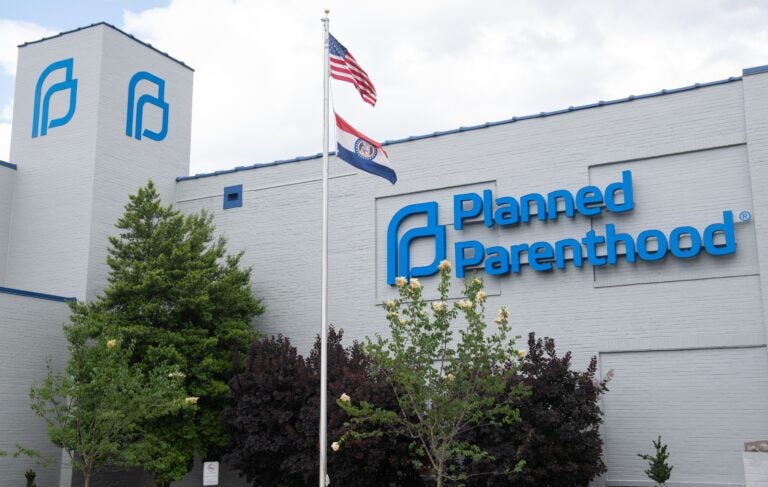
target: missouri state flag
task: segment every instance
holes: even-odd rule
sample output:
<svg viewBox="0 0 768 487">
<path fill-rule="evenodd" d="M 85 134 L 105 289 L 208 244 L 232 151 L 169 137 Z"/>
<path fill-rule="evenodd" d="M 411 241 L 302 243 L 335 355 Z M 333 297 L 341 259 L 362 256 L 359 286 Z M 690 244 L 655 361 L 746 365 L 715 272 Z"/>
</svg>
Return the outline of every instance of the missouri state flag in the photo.
<svg viewBox="0 0 768 487">
<path fill-rule="evenodd" d="M 367 172 L 384 178 L 394 185 L 398 179 L 394 170 L 390 167 L 387 153 L 379 143 L 359 132 L 334 112 L 336 118 L 337 134 L 337 156 L 344 161 L 357 168 Z"/>
</svg>

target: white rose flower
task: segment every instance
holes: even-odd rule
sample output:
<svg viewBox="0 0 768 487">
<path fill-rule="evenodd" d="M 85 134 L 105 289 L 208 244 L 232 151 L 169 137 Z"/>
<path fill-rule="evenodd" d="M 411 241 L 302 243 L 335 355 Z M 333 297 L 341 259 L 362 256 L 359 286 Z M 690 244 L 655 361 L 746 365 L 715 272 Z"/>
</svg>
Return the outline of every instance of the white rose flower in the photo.
<svg viewBox="0 0 768 487">
<path fill-rule="evenodd" d="M 446 307 L 446 303 L 442 301 L 437 301 L 439 302 L 433 302 L 432 305 L 432 309 L 437 312 L 443 311 Z"/>
<path fill-rule="evenodd" d="M 333 442 L 331 445 L 331 447 L 332 451 L 337 452 L 338 452 L 340 448 L 340 444 L 337 442 Z"/>
<path fill-rule="evenodd" d="M 407 282 L 405 278 L 401 276 L 397 277 L 396 276 L 395 283 L 398 288 L 399 287 L 403 287 Z"/>
<path fill-rule="evenodd" d="M 341 402 L 349 404 L 351 400 L 350 395 L 349 397 L 346 393 L 342 393 L 340 397 L 340 400 Z"/>
<path fill-rule="evenodd" d="M 438 266 L 438 269 L 442 271 L 443 270 L 450 270 L 451 268 L 451 263 L 447 260 L 442 260 Z"/>
</svg>

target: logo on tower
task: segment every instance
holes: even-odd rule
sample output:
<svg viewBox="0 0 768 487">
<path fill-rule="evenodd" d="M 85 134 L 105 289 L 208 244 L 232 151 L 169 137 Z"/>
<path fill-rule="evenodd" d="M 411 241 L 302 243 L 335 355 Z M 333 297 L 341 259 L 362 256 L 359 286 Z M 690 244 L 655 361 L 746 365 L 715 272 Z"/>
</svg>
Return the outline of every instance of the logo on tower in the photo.
<svg viewBox="0 0 768 487">
<path fill-rule="evenodd" d="M 35 89 L 32 137 L 45 136 L 49 128 L 53 128 L 62 126 L 69 122 L 75 113 L 77 94 L 77 80 L 73 76 L 73 58 L 70 58 L 54 62 L 44 69 L 37 81 Z M 65 91 L 69 92 L 68 108 L 64 115 L 50 120 L 50 105 L 52 96 L 57 93 Z M 63 71 L 64 79 L 49 86 L 43 95 L 43 86 L 51 74 Z"/>
<path fill-rule="evenodd" d="M 134 74 L 129 83 L 128 92 L 128 100 L 126 124 L 126 135 L 135 139 L 140 140 L 144 137 L 157 141 L 161 141 L 166 137 L 168 128 L 169 108 L 169 104 L 164 100 L 165 88 L 165 81 L 154 74 L 145 71 L 141 71 Z M 162 113 L 162 121 L 159 131 L 154 131 L 143 127 L 144 117 L 144 107 L 148 104 L 160 109 Z M 137 87 L 141 81 L 145 81 L 157 87 L 157 96 L 145 93 L 137 97 Z"/>
<path fill-rule="evenodd" d="M 446 230 L 444 226 L 438 224 L 438 202 L 426 202 L 407 206 L 399 210 L 392 218 L 389 224 L 387 234 L 387 283 L 394 286 L 396 277 L 401 276 L 407 278 L 432 275 L 438 271 L 439 263 L 446 257 Z M 411 267 L 410 256 L 410 245 L 415 239 L 433 237 L 435 243 L 434 260 L 430 264 L 425 266 Z M 405 232 L 398 241 L 399 228 L 403 221 L 409 217 L 422 214 L 426 216 L 426 226 L 413 228 Z"/>
</svg>

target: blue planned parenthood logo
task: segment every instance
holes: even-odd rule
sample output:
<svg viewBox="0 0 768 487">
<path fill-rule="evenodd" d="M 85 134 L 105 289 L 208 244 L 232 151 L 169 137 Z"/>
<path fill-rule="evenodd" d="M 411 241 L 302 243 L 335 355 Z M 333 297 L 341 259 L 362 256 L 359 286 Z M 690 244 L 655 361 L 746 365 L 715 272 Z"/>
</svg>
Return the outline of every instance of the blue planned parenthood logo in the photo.
<svg viewBox="0 0 768 487">
<path fill-rule="evenodd" d="M 438 204 L 434 202 L 425 202 L 404 207 L 395 214 L 388 225 L 387 238 L 387 282 L 391 285 L 395 285 L 395 279 L 399 276 L 407 278 L 432 275 L 438 271 L 439 263 L 446 257 L 446 230 L 444 226 L 438 224 Z M 421 238 L 434 238 L 435 242 L 434 260 L 428 265 L 424 266 L 411 267 L 410 248 L 412 241 Z M 402 237 L 398 240 L 399 229 L 403 221 L 414 215 L 426 215 L 426 226 L 411 229 L 405 232 Z"/>
<path fill-rule="evenodd" d="M 73 57 L 54 62 L 45 68 L 37 80 L 34 97 L 32 138 L 47 135 L 48 129 L 63 126 L 71 120 L 75 112 L 77 96 L 77 80 L 73 76 Z M 52 96 L 57 93 L 65 91 L 69 92 L 68 108 L 64 115 L 50 120 L 50 105 Z M 43 86 L 50 75 L 63 71 L 64 79 L 49 86 L 43 95 Z"/>
<path fill-rule="evenodd" d="M 129 83 L 126 124 L 126 135 L 135 139 L 140 140 L 144 137 L 157 141 L 163 140 L 167 135 L 169 115 L 169 104 L 164 100 L 165 88 L 165 81 L 154 74 L 144 71 L 139 71 L 133 75 Z M 159 132 L 144 128 L 144 107 L 148 104 L 157 107 L 162 111 L 162 122 Z M 137 85 L 142 81 L 146 81 L 157 86 L 157 96 L 146 93 L 136 98 Z"/>
<path fill-rule="evenodd" d="M 702 229 L 691 226 L 680 226 L 671 230 L 647 229 L 635 234 L 621 233 L 615 224 L 607 223 L 602 233 L 592 229 L 581 235 L 555 241 L 519 242 L 487 245 L 478 240 L 454 238 L 453 249 L 456 277 L 463 278 L 470 271 L 481 270 L 489 275 L 519 274 L 523 265 L 540 272 L 548 272 L 568 266 L 581 267 L 586 263 L 595 267 L 617 264 L 621 259 L 631 264 L 637 261 L 660 261 L 670 254 L 679 259 L 693 259 L 703 251 L 713 257 L 735 254 L 737 246 L 733 211 L 722 211 L 714 222 Z M 512 228 L 565 218 L 595 217 L 605 213 L 623 213 L 632 211 L 635 205 L 632 172 L 626 169 L 621 175 L 621 179 L 602 188 L 590 184 L 574 192 L 560 188 L 545 194 L 532 193 L 516 197 L 505 195 L 497 196 L 490 190 L 474 193 L 457 194 L 453 196 L 453 230 L 458 238 L 468 222 L 481 223 L 488 228 L 498 227 Z M 438 225 L 438 203 L 433 201 L 409 205 L 399 210 L 391 219 L 387 233 L 387 283 L 394 286 L 396 277 L 428 276 L 437 273 L 439 262 L 446 257 L 446 225 Z M 410 267 L 410 245 L 413 240 L 427 237 L 435 238 L 435 259 L 428 266 Z M 418 214 L 426 214 L 427 225 L 406 230 L 398 241 L 401 225 L 405 219 Z M 739 214 L 741 221 L 750 221 L 750 212 L 744 211 Z"/>
</svg>

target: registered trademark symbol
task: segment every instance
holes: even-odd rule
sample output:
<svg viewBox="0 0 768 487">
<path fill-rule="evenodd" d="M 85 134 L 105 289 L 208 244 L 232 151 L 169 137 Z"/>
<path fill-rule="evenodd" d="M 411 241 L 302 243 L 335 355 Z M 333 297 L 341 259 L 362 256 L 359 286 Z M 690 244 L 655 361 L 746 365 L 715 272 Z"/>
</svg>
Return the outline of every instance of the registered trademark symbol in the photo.
<svg viewBox="0 0 768 487">
<path fill-rule="evenodd" d="M 747 222 L 751 220 L 751 213 L 748 211 L 743 211 L 739 213 L 739 219 L 743 222 Z"/>
</svg>

